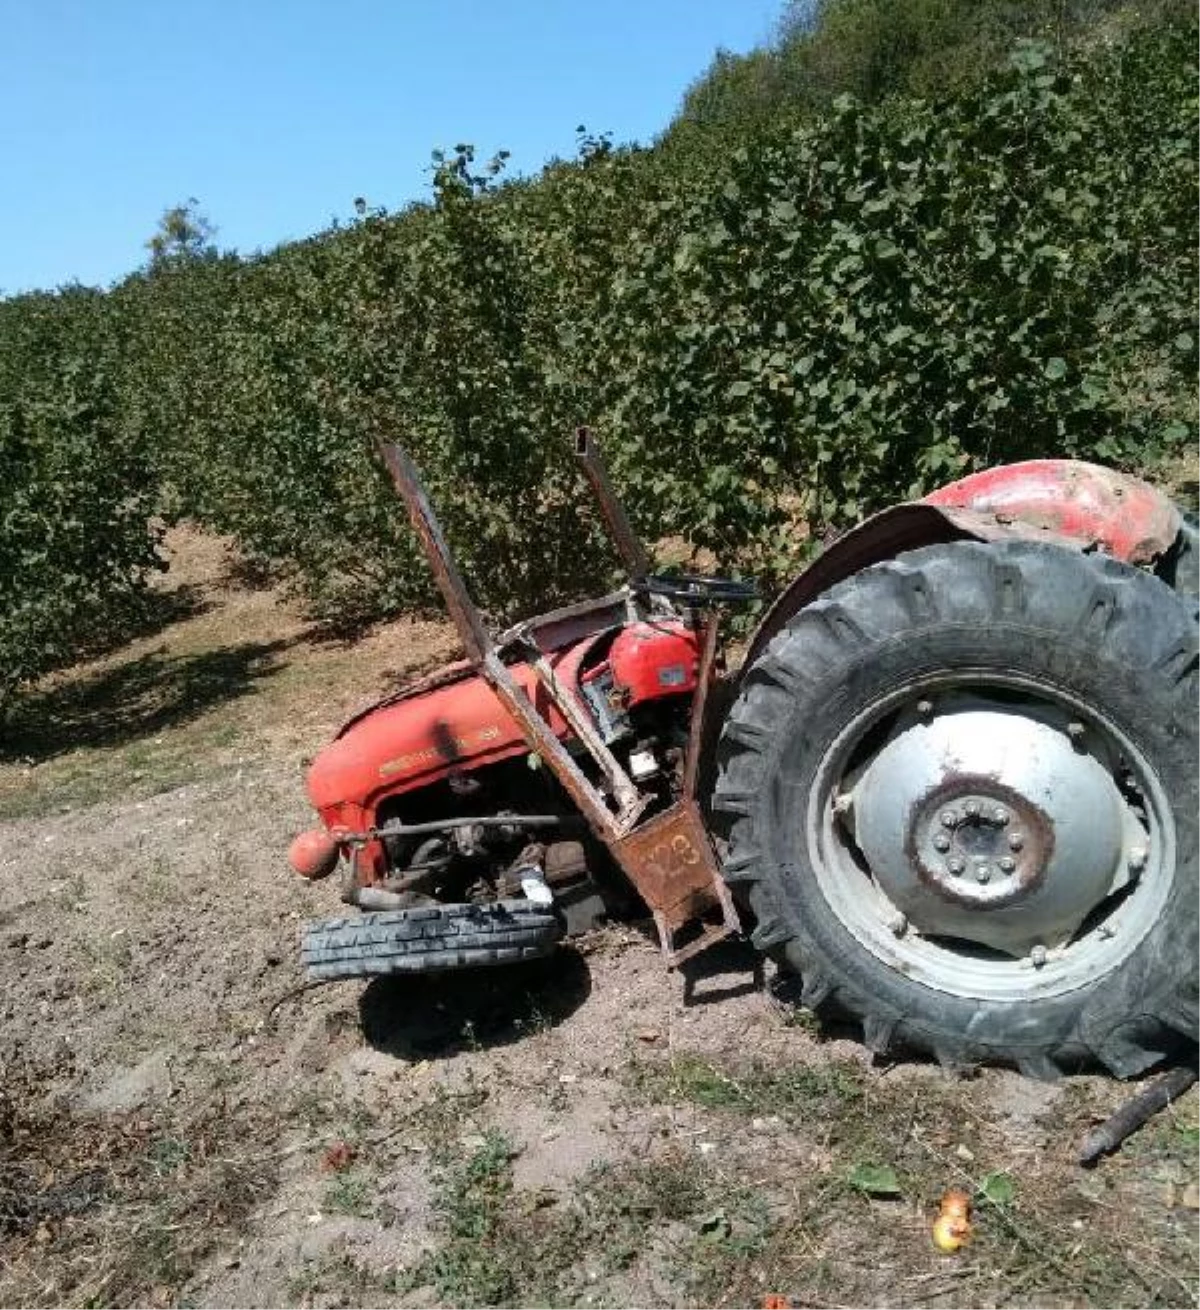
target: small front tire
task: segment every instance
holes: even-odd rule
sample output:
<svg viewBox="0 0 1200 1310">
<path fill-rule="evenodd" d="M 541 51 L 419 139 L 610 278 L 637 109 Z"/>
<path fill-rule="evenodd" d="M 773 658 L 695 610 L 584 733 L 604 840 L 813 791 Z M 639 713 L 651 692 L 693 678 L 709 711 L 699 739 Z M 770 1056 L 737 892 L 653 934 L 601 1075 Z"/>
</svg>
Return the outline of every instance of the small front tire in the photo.
<svg viewBox="0 0 1200 1310">
<path fill-rule="evenodd" d="M 477 967 L 493 967 L 541 957 L 552 952 L 564 933 L 561 919 L 554 911 L 523 900 L 504 900 L 485 904 L 439 904 L 392 911 L 368 912 L 349 917 L 317 922 L 306 927 L 302 944 L 302 960 L 311 979 L 327 980 L 396 974 L 421 974 Z"/>
</svg>

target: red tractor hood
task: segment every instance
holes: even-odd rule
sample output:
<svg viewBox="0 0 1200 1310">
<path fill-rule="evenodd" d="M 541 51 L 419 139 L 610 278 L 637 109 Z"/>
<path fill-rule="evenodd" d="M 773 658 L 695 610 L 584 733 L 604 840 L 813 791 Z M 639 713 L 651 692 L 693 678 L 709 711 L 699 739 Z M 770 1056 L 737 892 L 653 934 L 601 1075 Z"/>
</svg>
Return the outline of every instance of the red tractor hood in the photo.
<svg viewBox="0 0 1200 1310">
<path fill-rule="evenodd" d="M 468 772 L 529 751 L 526 740 L 489 685 L 463 662 L 411 686 L 347 722 L 335 740 L 313 760 L 306 780 L 309 797 L 328 825 L 355 822 L 359 816 L 372 812 L 379 798 L 416 789 L 460 772 Z M 637 623 L 589 637 L 549 656 L 560 683 L 575 693 L 586 713 L 591 713 L 579 691 L 581 669 L 608 661 L 616 689 L 627 705 L 666 695 L 689 694 L 695 685 L 697 654 L 696 635 L 680 622 Z M 550 701 L 531 666 L 516 662 L 509 670 L 560 739 L 568 736 L 568 727 Z"/>
<path fill-rule="evenodd" d="M 326 817 L 345 803 L 368 808 L 374 796 L 405 791 L 425 785 L 465 767 L 473 769 L 529 750 L 519 729 L 485 681 L 464 665 L 446 671 L 440 684 L 379 706 L 352 721 L 313 761 L 307 777 L 307 791 L 314 806 Z M 510 671 L 548 720 L 558 736 L 565 736 L 566 725 L 541 692 L 535 673 L 528 665 L 518 664 Z M 553 658 L 556 668 L 591 644 L 591 640 Z"/>
</svg>

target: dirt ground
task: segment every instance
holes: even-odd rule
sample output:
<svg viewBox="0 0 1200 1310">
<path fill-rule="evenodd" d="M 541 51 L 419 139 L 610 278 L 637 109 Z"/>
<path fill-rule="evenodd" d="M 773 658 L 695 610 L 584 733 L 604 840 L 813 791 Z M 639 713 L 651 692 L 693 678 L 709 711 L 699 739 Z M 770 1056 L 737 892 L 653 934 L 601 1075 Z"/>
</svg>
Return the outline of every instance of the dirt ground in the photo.
<svg viewBox="0 0 1200 1310">
<path fill-rule="evenodd" d="M 177 532 L 159 627 L 113 653 L 48 681 L 25 699 L 0 751 L 0 1303 L 7 1305 L 760 1305 L 773 1293 L 798 1306 L 1196 1305 L 1197 1103 L 1194 1090 L 1092 1172 L 1074 1164 L 1079 1139 L 1130 1092 L 1098 1076 L 1041 1084 L 998 1069 L 958 1079 L 926 1064 L 875 1065 L 850 1033 L 828 1033 L 778 997 L 744 945 L 710 952 L 691 980 L 665 972 L 643 924 L 612 925 L 536 964 L 439 980 L 339 983 L 303 991 L 296 946 L 303 921 L 340 912 L 335 886 L 301 884 L 283 862 L 289 838 L 309 823 L 302 767 L 344 715 L 371 692 L 440 663 L 454 648 L 442 623 L 402 620 L 348 643 L 328 640 L 271 591 L 247 585 L 221 542 Z M 973 1239 L 956 1256 L 936 1252 L 928 1234 L 939 1195 L 953 1185 L 974 1194 Z"/>
</svg>

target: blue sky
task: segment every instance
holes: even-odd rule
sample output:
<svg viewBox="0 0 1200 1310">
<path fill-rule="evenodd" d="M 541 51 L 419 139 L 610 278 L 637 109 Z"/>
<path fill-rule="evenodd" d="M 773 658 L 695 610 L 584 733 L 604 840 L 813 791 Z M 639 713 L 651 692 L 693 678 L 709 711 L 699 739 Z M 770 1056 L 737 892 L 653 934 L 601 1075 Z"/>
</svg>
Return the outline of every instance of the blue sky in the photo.
<svg viewBox="0 0 1200 1310">
<path fill-rule="evenodd" d="M 740 52 L 770 39 L 783 0 L 307 0 L 215 0 L 191 6 L 152 0 L 0 0 L 0 293 L 72 282 L 107 285 L 143 262 L 145 243 L 165 208 L 195 195 L 218 230 L 218 245 L 247 252 L 306 235 L 351 214 L 355 196 L 392 208 L 427 194 L 430 150 L 466 140 L 485 156 L 502 147 L 512 151 L 511 168 L 532 173 L 549 157 L 573 155 L 577 123 L 621 141 L 648 141 L 663 128 L 718 47 Z"/>
</svg>

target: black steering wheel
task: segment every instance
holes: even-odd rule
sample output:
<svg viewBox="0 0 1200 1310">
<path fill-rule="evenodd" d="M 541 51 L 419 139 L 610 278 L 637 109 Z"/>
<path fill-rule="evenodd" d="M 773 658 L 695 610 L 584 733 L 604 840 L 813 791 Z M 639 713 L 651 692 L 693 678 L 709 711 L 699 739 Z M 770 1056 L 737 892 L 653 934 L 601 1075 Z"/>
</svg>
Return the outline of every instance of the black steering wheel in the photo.
<svg viewBox="0 0 1200 1310">
<path fill-rule="evenodd" d="M 758 589 L 754 583 L 740 580 L 683 573 L 669 576 L 651 575 L 634 579 L 631 585 L 636 592 L 660 596 L 686 605 L 699 606 L 721 604 L 745 604 L 758 598 Z"/>
</svg>

